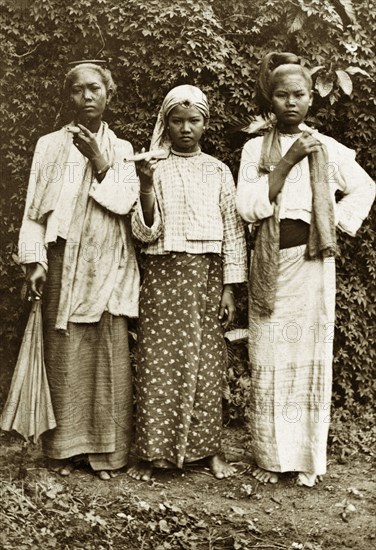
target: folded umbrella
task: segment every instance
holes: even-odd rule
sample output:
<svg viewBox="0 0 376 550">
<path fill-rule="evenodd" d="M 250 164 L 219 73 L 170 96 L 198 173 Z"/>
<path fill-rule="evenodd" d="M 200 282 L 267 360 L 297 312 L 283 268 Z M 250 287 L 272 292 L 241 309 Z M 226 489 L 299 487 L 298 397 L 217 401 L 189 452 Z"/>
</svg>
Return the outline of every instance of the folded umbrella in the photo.
<svg viewBox="0 0 376 550">
<path fill-rule="evenodd" d="M 15 430 L 27 440 L 32 437 L 35 444 L 39 436 L 46 431 L 56 427 L 56 423 L 53 410 L 44 360 L 41 300 L 35 300 L 32 306 L 22 342 L 6 403 L 2 412 L 0 426 L 2 430 L 7 431 Z"/>
</svg>

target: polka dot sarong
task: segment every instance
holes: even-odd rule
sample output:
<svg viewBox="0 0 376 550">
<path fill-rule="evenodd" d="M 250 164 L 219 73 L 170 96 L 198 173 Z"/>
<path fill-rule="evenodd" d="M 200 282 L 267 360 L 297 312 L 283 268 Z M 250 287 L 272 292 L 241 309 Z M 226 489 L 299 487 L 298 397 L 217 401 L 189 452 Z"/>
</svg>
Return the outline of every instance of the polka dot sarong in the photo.
<svg viewBox="0 0 376 550">
<path fill-rule="evenodd" d="M 138 346 L 137 385 L 137 455 L 145 460 L 165 459 L 181 468 L 184 462 L 190 462 L 219 453 L 222 421 L 222 381 L 226 358 L 226 353 L 222 330 L 218 317 L 222 288 L 222 261 L 219 255 L 209 254 L 172 253 L 165 255 L 149 255 L 146 260 L 145 278 L 141 289 Z"/>
</svg>

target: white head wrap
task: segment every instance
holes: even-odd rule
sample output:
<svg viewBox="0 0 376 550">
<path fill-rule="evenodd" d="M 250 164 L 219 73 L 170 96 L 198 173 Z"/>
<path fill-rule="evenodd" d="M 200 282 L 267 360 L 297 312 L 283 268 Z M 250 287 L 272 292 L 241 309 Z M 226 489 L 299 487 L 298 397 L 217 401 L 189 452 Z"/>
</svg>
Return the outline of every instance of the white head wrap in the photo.
<svg viewBox="0 0 376 550">
<path fill-rule="evenodd" d="M 177 106 L 183 106 L 187 108 L 195 107 L 204 117 L 205 119 L 209 119 L 209 105 L 205 94 L 197 87 L 190 85 L 180 85 L 169 91 L 164 100 L 160 109 L 155 127 L 153 132 L 150 149 L 153 150 L 162 148 L 169 150 L 171 147 L 171 143 L 166 133 L 166 125 L 170 112 Z"/>
</svg>

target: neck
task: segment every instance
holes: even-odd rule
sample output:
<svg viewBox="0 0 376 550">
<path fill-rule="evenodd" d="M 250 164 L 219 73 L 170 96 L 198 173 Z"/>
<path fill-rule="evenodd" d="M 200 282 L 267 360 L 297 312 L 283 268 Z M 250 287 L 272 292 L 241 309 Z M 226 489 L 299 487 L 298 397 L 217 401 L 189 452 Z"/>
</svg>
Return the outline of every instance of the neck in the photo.
<svg viewBox="0 0 376 550">
<path fill-rule="evenodd" d="M 172 142 L 172 148 L 175 152 L 182 153 L 192 154 L 199 152 L 201 149 L 199 144 L 198 143 L 194 146 L 186 149 L 183 149 L 178 146 L 175 146 Z"/>
<path fill-rule="evenodd" d="M 193 157 L 199 155 L 201 152 L 201 148 L 199 147 L 193 151 L 191 152 L 175 150 L 173 146 L 171 147 L 171 151 L 174 155 L 184 157 Z"/>
<path fill-rule="evenodd" d="M 302 132 L 302 130 L 300 130 L 299 125 L 285 125 L 278 123 L 277 122 L 277 126 L 278 130 L 282 133 L 289 134 L 297 134 Z"/>
</svg>

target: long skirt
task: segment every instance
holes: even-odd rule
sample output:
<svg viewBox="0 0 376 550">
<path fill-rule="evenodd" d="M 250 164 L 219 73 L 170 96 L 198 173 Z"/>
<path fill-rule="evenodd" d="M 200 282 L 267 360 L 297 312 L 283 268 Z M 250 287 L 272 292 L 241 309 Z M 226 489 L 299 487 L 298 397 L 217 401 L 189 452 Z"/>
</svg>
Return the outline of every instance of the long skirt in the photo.
<svg viewBox="0 0 376 550">
<path fill-rule="evenodd" d="M 43 297 L 43 307 L 45 354 L 46 368 L 57 427 L 42 437 L 43 450 L 49 458 L 62 459 L 86 454 L 90 464 L 94 470 L 105 470 L 118 469 L 126 464 L 132 436 L 132 379 L 128 343 L 127 319 L 123 317 L 116 317 L 104 311 L 99 322 L 87 324 L 69 323 L 67 333 L 55 330 L 55 324 L 60 291 L 64 250 L 64 241 L 58 240 L 58 244 L 49 246 L 48 256 L 49 266 L 48 278 Z"/>
<path fill-rule="evenodd" d="M 277 292 L 274 313 L 269 317 L 261 317 L 249 308 L 249 350 L 252 372 L 250 402 L 250 427 L 252 439 L 253 455 L 258 466 L 270 471 L 280 472 L 291 471 L 305 472 L 320 475 L 326 473 L 326 452 L 330 415 L 332 376 L 332 356 L 335 302 L 335 266 L 334 259 L 307 261 L 304 257 L 305 246 L 280 250 Z"/>
<path fill-rule="evenodd" d="M 147 257 L 144 280 L 141 291 L 138 342 L 136 443 L 138 457 L 150 461 L 163 458 L 181 468 L 185 463 L 211 456 L 219 452 L 221 443 L 222 409 L 222 383 L 226 360 L 226 352 L 222 328 L 218 317 L 222 288 L 222 260 L 217 254 L 201 254 L 172 253 L 165 255 Z"/>
</svg>

